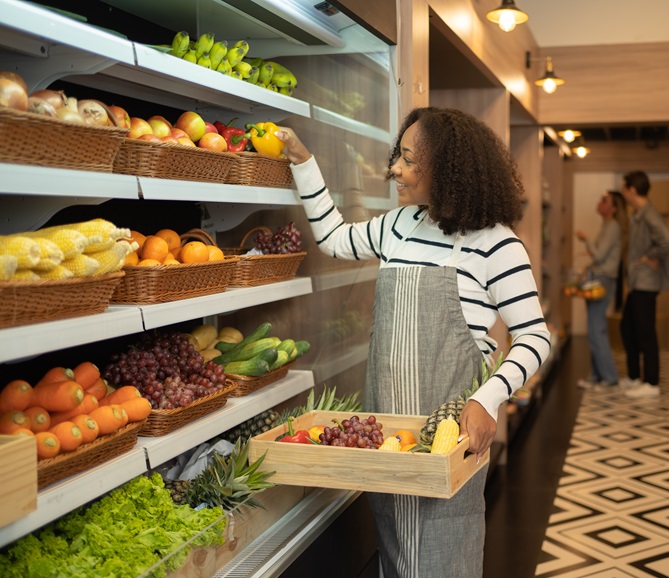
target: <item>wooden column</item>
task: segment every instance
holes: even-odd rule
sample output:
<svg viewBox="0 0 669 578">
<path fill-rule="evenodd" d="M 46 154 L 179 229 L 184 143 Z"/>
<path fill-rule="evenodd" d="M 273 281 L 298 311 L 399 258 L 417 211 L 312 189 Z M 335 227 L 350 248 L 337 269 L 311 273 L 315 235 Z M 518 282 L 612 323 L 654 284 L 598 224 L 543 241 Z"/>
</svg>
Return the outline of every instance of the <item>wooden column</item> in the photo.
<svg viewBox="0 0 669 578">
<path fill-rule="evenodd" d="M 399 93 L 399 113 L 400 121 L 411 110 L 416 107 L 427 106 L 429 101 L 429 11 L 428 4 L 423 0 L 398 0 L 399 9 L 398 28 L 398 46 L 397 50 Z"/>
</svg>

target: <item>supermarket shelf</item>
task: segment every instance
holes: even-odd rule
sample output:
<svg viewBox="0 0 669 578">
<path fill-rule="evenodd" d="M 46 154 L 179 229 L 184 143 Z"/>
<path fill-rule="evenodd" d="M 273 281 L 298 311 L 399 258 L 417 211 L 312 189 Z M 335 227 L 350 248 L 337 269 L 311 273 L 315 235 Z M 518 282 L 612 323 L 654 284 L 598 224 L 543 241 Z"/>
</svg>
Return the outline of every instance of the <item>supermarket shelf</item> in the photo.
<svg viewBox="0 0 669 578">
<path fill-rule="evenodd" d="M 315 276 L 313 279 L 314 292 L 318 292 L 369 281 L 375 281 L 378 276 L 379 264 L 375 262 L 374 265 L 364 264 L 357 268 L 340 271 L 335 271 Z"/>
<path fill-rule="evenodd" d="M 196 421 L 188 424 L 169 434 L 158 437 L 139 437 L 139 446 L 145 449 L 149 466 L 153 468 L 212 438 L 254 416 L 314 386 L 314 380 L 312 371 L 294 370 L 288 373 L 287 377 L 244 397 L 230 398 L 223 408 Z"/>
<path fill-rule="evenodd" d="M 125 483 L 147 471 L 146 457 L 143 449 L 137 446 L 129 451 L 109 461 L 75 476 L 68 478 L 49 486 L 38 493 L 37 509 L 31 513 L 0 529 L 0 548 L 73 510 Z"/>
<path fill-rule="evenodd" d="M 391 140 L 391 136 L 389 132 L 384 130 L 350 118 L 318 106 L 312 106 L 313 118 L 318 121 L 358 134 L 362 134 L 385 144 L 390 144 Z"/>
<path fill-rule="evenodd" d="M 316 380 L 319 384 L 367 360 L 369 349 L 369 344 L 367 344 L 350 347 L 345 354 L 328 359 L 323 359 L 319 360 L 315 368 Z"/>
<path fill-rule="evenodd" d="M 360 492 L 344 490 L 318 489 L 313 491 L 271 527 L 258 537 L 235 557 L 232 561 L 218 571 L 213 578 L 222 578 L 228 576 L 246 576 L 256 578 L 272 578 L 280 576 L 321 534 L 327 527 L 359 497 Z"/>
<path fill-rule="evenodd" d="M 144 324 L 146 330 L 155 328 L 205 316 L 231 312 L 248 307 L 277 301 L 311 293 L 312 289 L 311 278 L 305 277 L 300 277 L 289 280 L 255 287 L 228 289 L 224 292 L 195 298 L 154 305 L 140 306 Z"/>
<path fill-rule="evenodd" d="M 44 353 L 140 332 L 144 330 L 141 312 L 137 307 L 128 307 L 112 306 L 102 313 L 55 321 L 19 326 L 0 330 L 0 362 L 14 361 Z"/>
</svg>

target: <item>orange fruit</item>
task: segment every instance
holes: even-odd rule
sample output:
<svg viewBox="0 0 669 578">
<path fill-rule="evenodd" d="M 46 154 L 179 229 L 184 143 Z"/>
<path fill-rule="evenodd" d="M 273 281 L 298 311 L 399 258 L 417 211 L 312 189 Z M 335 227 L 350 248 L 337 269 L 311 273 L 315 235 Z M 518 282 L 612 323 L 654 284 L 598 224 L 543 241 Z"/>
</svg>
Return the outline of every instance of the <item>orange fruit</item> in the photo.
<svg viewBox="0 0 669 578">
<path fill-rule="evenodd" d="M 398 438 L 400 442 L 400 446 L 403 447 L 412 444 L 416 444 L 417 442 L 415 435 L 411 431 L 403 429 L 404 430 L 399 430 L 392 434 L 393 436 Z"/>
<path fill-rule="evenodd" d="M 169 251 L 168 244 L 163 238 L 152 235 L 146 238 L 141 254 L 142 260 L 149 259 L 153 259 L 162 263 L 165 259 Z"/>
<path fill-rule="evenodd" d="M 209 255 L 208 261 L 216 261 L 224 259 L 224 254 L 222 250 L 218 247 L 212 245 L 208 245 L 207 248 Z"/>
<path fill-rule="evenodd" d="M 137 251 L 133 251 L 133 252 L 127 255 L 125 259 L 125 265 L 137 265 L 139 261 L 139 256 Z"/>
<path fill-rule="evenodd" d="M 139 232 L 131 229 L 130 240 L 133 241 L 137 242 L 139 246 L 137 250 L 138 254 L 141 253 L 142 248 L 146 239 L 146 236 Z"/>
<path fill-rule="evenodd" d="M 400 451 L 405 452 L 410 452 L 412 448 L 413 448 L 418 444 L 412 443 L 414 444 L 409 444 L 402 446 Z"/>
<path fill-rule="evenodd" d="M 173 258 L 168 258 L 162 263 L 165 265 L 180 265 L 181 263 L 177 260 Z"/>
<path fill-rule="evenodd" d="M 172 249 L 181 245 L 181 240 L 179 234 L 175 231 L 171 229 L 161 229 L 155 233 L 155 236 L 159 237 L 165 240 L 168 246 L 168 250 L 171 251 Z"/>
<path fill-rule="evenodd" d="M 180 251 L 180 261 L 185 264 L 205 262 L 209 261 L 209 252 L 206 245 L 199 241 L 192 241 L 185 244 Z"/>
<path fill-rule="evenodd" d="M 172 254 L 172 258 L 178 260 L 179 260 L 179 258 L 181 250 L 181 246 L 179 246 L 174 248 L 169 252 Z"/>
<path fill-rule="evenodd" d="M 142 259 L 136 264 L 139 266 L 155 266 L 163 264 L 163 263 L 154 259 Z"/>
</svg>

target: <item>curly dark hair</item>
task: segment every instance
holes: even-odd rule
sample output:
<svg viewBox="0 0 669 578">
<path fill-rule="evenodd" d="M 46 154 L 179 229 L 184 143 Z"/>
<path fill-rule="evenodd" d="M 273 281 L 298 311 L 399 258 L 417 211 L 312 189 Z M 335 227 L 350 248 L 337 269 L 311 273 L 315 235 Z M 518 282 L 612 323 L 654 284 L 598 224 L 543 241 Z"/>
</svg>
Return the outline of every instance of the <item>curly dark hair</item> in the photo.
<svg viewBox="0 0 669 578">
<path fill-rule="evenodd" d="M 400 142 L 405 131 L 417 121 L 418 126 L 415 161 L 418 173 L 431 179 L 430 201 L 427 208 L 430 216 L 445 234 L 462 233 L 494 227 L 497 223 L 512 227 L 522 218 L 524 188 L 520 178 L 515 160 L 500 138 L 487 126 L 473 116 L 455 109 L 431 107 L 413 109 L 404 119 L 390 154 L 388 180 L 393 178 L 390 169 L 401 155 Z"/>
</svg>

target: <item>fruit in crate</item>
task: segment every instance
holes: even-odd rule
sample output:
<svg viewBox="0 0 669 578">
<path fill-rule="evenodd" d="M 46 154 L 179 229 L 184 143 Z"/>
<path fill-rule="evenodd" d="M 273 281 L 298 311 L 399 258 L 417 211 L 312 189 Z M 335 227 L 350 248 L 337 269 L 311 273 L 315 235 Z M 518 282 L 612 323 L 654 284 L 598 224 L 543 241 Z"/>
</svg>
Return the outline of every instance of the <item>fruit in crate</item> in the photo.
<svg viewBox="0 0 669 578">
<path fill-rule="evenodd" d="M 114 105 L 109 106 L 109 108 L 112 113 L 118 121 L 120 123 L 120 127 L 130 129 L 131 125 L 130 117 L 127 111 L 121 107 Z"/>
<path fill-rule="evenodd" d="M 206 132 L 201 138 L 198 142 L 197 146 L 204 149 L 211 150 L 218 152 L 226 152 L 228 149 L 226 140 L 217 132 Z"/>
<path fill-rule="evenodd" d="M 136 139 L 144 135 L 153 135 L 153 130 L 150 124 L 145 120 L 141 118 L 137 117 L 130 117 L 130 131 L 127 136 L 127 138 Z"/>
<path fill-rule="evenodd" d="M 205 134 L 206 130 L 205 121 L 198 113 L 191 111 L 186 111 L 182 113 L 174 124 L 174 128 L 182 129 L 187 134 L 191 141 L 195 143 Z"/>
<path fill-rule="evenodd" d="M 382 431 L 382 424 L 377 421 L 375 416 L 371 415 L 361 420 L 358 415 L 354 415 L 349 418 L 335 423 L 334 427 L 326 426 L 323 432 L 319 437 L 321 444 L 327 446 L 354 447 L 364 449 L 379 449 L 384 442 L 384 437 Z M 400 443 L 396 439 L 398 447 Z"/>
<path fill-rule="evenodd" d="M 289 222 L 287 225 L 280 227 L 273 233 L 266 231 L 261 231 L 257 233 L 254 239 L 255 247 L 264 254 L 280 254 L 297 253 L 302 251 L 301 232 L 296 226 L 294 222 Z"/>
<path fill-rule="evenodd" d="M 277 420 L 277 424 L 285 423 L 290 416 L 297 417 L 301 415 L 315 410 L 328 411 L 349 412 L 353 413 L 361 411 L 361 405 L 358 399 L 361 392 L 356 392 L 347 394 L 340 398 L 336 397 L 336 386 L 331 389 L 324 385 L 323 390 L 316 400 L 315 395 L 315 390 L 312 388 L 309 393 L 305 405 L 285 410 L 280 414 Z"/>
</svg>

